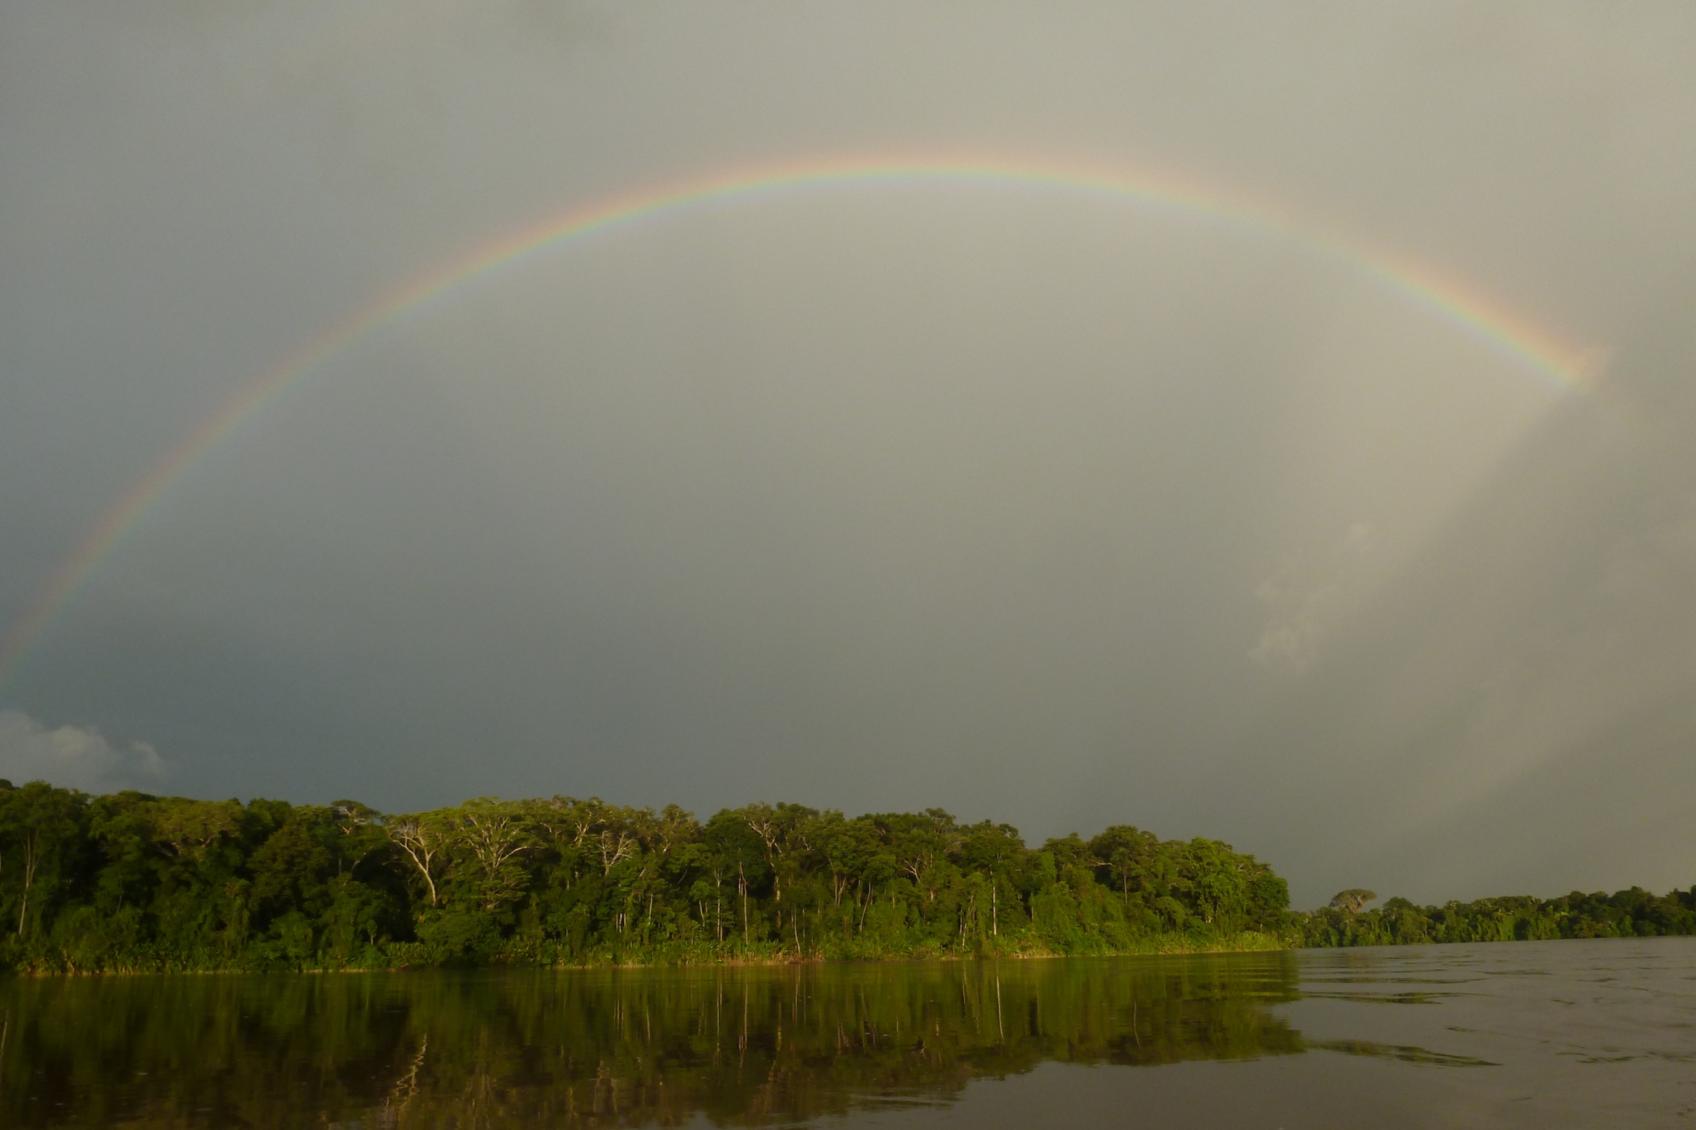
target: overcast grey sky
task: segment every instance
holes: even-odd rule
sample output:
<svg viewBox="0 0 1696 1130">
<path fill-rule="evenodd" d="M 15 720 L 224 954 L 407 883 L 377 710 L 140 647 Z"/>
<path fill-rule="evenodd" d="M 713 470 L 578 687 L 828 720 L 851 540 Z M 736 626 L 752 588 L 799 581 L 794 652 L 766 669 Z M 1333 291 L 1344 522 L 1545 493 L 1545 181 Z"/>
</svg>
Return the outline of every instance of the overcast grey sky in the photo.
<svg viewBox="0 0 1696 1130">
<path fill-rule="evenodd" d="M 0 696 L 0 775 L 208 796 L 357 797 L 390 812 L 494 795 L 586 795 L 700 811 L 766 798 L 859 811 L 940 807 L 1014 822 L 1032 839 L 1114 823 L 1224 839 L 1273 863 L 1306 906 L 1349 884 L 1422 899 L 1696 882 L 1696 389 L 1696 211 L 1696 9 L 1687 4 L 930 5 L 445 3 L 71 5 L 11 1 L 0 21 L 0 626 L 14 625 L 107 508 L 243 385 L 375 295 L 535 219 L 649 186 L 800 158 L 972 151 L 1004 160 L 1167 170 L 1415 258 L 1606 361 L 1588 391 L 1571 391 L 1291 231 L 1015 184 L 835 186 L 663 214 L 525 260 L 355 343 L 248 420 L 177 478 L 34 641 Z"/>
</svg>

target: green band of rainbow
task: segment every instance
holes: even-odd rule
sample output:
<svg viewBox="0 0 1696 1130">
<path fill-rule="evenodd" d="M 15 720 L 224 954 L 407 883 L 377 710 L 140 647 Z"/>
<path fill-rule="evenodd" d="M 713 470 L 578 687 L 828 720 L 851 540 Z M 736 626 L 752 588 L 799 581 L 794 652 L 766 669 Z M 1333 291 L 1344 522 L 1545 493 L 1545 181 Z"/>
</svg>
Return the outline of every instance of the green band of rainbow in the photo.
<svg viewBox="0 0 1696 1130">
<path fill-rule="evenodd" d="M 814 186 L 1011 185 L 1111 197 L 1139 207 L 1157 206 L 1198 215 L 1225 217 L 1296 237 L 1316 253 L 1344 260 L 1391 290 L 1520 362 L 1559 389 L 1582 388 L 1588 356 L 1467 285 L 1414 260 L 1302 220 L 1270 203 L 1237 196 L 1172 173 L 1107 168 L 1078 163 L 963 155 L 932 157 L 837 157 L 733 169 L 638 189 L 575 207 L 473 249 L 385 293 L 332 326 L 247 383 L 172 448 L 108 508 L 45 583 L 0 641 L 0 689 L 17 673 L 28 650 L 79 591 L 121 539 L 192 465 L 281 393 L 362 338 L 406 312 L 516 261 L 589 233 L 694 206 Z"/>
</svg>

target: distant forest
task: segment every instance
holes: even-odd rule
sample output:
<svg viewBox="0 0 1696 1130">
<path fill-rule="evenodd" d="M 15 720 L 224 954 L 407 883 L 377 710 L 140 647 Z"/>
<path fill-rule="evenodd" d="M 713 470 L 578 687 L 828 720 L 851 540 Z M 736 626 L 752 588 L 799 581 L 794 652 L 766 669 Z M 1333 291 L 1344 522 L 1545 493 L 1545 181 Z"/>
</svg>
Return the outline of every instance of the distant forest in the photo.
<svg viewBox="0 0 1696 1130">
<path fill-rule="evenodd" d="M 1287 883 L 1257 859 L 1211 839 L 1167 840 L 1122 824 L 1086 840 L 1074 834 L 1031 847 L 1006 823 L 962 824 L 942 809 L 851 817 L 792 804 L 754 804 L 719 812 L 704 822 L 674 804 L 658 812 L 590 799 L 478 800 L 428 812 L 386 815 L 351 800 L 321 806 L 272 801 L 207 801 L 127 792 L 97 797 L 36 782 L 17 787 L 0 780 L 0 967 L 38 972 L 384 968 L 462 964 L 588 964 L 1125 953 L 1696 932 L 1696 889 L 1659 898 L 1638 891 L 1548 899 L 1497 899 L 1425 909 L 1397 899 L 1369 912 L 1370 891 L 1342 891 L 1330 907 L 1308 915 L 1290 911 Z"/>
<path fill-rule="evenodd" d="M 1379 908 L 1360 910 L 1361 903 L 1375 899 L 1371 891 L 1341 891 L 1329 907 L 1299 917 L 1301 945 L 1319 947 L 1687 935 L 1696 935 L 1696 887 L 1657 896 L 1636 886 L 1610 894 L 1577 892 L 1546 899 L 1524 896 L 1495 897 L 1466 902 L 1451 901 L 1442 906 L 1419 906 L 1403 898 L 1391 898 Z"/>
</svg>

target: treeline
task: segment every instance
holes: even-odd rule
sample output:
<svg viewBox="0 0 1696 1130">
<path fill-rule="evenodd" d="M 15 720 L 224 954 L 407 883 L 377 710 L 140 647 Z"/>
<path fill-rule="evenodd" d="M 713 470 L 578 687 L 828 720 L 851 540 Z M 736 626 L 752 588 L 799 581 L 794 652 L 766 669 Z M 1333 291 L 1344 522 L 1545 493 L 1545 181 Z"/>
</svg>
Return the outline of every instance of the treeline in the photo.
<svg viewBox="0 0 1696 1130">
<path fill-rule="evenodd" d="M 569 797 L 515 801 L 484 799 L 422 813 L 384 814 L 351 800 L 318 807 L 268 800 L 206 801 L 127 792 L 97 797 L 36 782 L 17 787 L 0 780 L 0 966 L 41 971 L 357 968 L 505 962 L 530 964 L 838 958 L 959 954 L 1080 954 L 1286 945 L 1298 929 L 1284 880 L 1254 858 L 1215 840 L 1165 841 L 1131 826 L 1113 826 L 1087 841 L 1073 834 L 1032 848 L 1006 823 L 963 824 L 941 809 L 851 817 L 792 804 L 755 804 L 719 812 L 704 822 L 674 804 L 658 812 Z"/>
<path fill-rule="evenodd" d="M 1546 900 L 1528 896 L 1487 898 L 1468 902 L 1451 901 L 1442 906 L 1419 906 L 1404 898 L 1393 898 L 1368 911 L 1359 908 L 1376 897 L 1370 891 L 1342 891 L 1327 908 L 1300 916 L 1302 944 L 1309 946 L 1355 946 L 1529 940 L 1696 935 L 1696 885 L 1658 897 L 1637 886 L 1611 894 L 1575 892 Z"/>
</svg>

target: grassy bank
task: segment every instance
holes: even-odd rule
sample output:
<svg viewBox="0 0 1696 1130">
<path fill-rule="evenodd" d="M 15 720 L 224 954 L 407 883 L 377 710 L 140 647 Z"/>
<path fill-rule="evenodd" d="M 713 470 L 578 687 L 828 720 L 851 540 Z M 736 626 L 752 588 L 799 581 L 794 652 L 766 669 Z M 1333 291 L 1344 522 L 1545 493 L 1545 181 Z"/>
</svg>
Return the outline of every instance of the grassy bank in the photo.
<svg viewBox="0 0 1696 1130">
<path fill-rule="evenodd" d="M 19 964 L 13 971 L 24 976 L 114 976 L 293 972 L 321 974 L 420 971 L 430 969 L 521 968 L 574 970 L 701 967 L 772 967 L 798 965 L 1050 960 L 1267 952 L 1291 949 L 1295 939 L 1250 930 L 1229 935 L 1162 934 L 1141 938 L 1123 946 L 1091 946 L 1067 952 L 1029 940 L 967 951 L 920 945 L 898 950 L 876 950 L 867 946 L 843 946 L 800 952 L 779 946 L 757 944 L 724 948 L 698 943 L 678 943 L 605 949 L 581 955 L 495 954 L 481 961 L 460 957 L 432 962 L 405 944 L 395 947 L 403 952 L 364 955 L 359 959 L 336 965 L 247 960 L 223 963 L 190 964 L 178 961 L 129 961 L 91 967 L 40 959 Z"/>
</svg>

